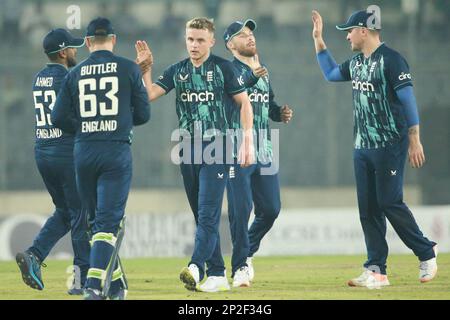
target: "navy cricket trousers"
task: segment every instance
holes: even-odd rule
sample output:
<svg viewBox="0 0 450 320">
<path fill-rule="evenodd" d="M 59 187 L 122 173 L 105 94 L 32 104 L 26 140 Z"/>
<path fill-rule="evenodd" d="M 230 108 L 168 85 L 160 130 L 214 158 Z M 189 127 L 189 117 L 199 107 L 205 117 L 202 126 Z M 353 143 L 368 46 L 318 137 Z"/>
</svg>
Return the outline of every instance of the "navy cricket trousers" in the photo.
<svg viewBox="0 0 450 320">
<path fill-rule="evenodd" d="M 132 159 L 130 147 L 128 143 L 116 141 L 91 141 L 89 142 L 81 142 L 75 143 L 74 153 L 75 157 L 75 166 L 78 192 L 83 206 L 88 212 L 91 225 L 91 234 L 101 232 L 116 234 L 119 228 L 120 223 L 123 217 L 132 179 Z"/>
<path fill-rule="evenodd" d="M 120 225 L 125 213 L 125 208 L 130 188 L 132 177 L 132 157 L 129 143 L 117 141 L 91 141 L 75 143 L 74 151 L 77 185 L 83 207 L 88 211 L 90 218 L 90 227 L 92 235 L 99 233 L 104 233 L 117 235 Z M 90 258 L 90 268 L 106 271 L 115 247 L 103 241 L 95 241 L 92 246 Z M 102 286 L 100 279 L 88 275 L 86 287 L 99 290 Z M 111 285 L 111 291 L 117 293 L 120 288 L 120 280 L 114 280 Z M 116 262 L 114 270 L 118 267 Z"/>
<path fill-rule="evenodd" d="M 407 247 L 411 249 L 421 262 L 435 257 L 432 247 L 436 244 L 424 237 L 411 212 L 403 201 L 403 176 L 408 147 L 408 141 L 406 135 L 399 143 L 376 149 L 354 149 L 354 168 L 356 180 L 359 211 L 361 223 L 365 239 L 368 258 L 363 267 L 370 269 L 377 267 L 382 274 L 386 274 L 386 262 L 388 254 L 388 245 L 386 241 L 386 217 L 398 235 Z"/>
<path fill-rule="evenodd" d="M 73 264 L 80 267 L 81 283 L 84 283 L 89 266 L 90 245 L 87 229 L 87 221 L 86 212 L 82 210 L 76 187 L 73 153 L 73 145 L 60 145 L 58 146 L 35 147 L 35 158 L 38 169 L 55 206 L 55 210 L 53 214 L 46 222 L 35 239 L 30 249 L 41 261 L 45 260 L 51 250 L 59 240 L 70 231 L 74 256 Z"/>
<path fill-rule="evenodd" d="M 246 262 L 247 257 L 252 257 L 258 250 L 262 239 L 272 227 L 279 214 L 281 208 L 280 191 L 278 173 L 271 175 L 261 175 L 261 168 L 266 167 L 270 167 L 270 164 L 265 165 L 258 163 L 243 169 L 240 165 L 235 165 L 230 168 L 230 175 L 227 186 L 228 211 L 230 224 L 230 228 L 233 247 L 232 254 L 232 277 L 239 268 L 247 265 Z M 250 227 L 248 227 L 250 214 L 253 208 L 253 202 L 255 209 L 255 217 Z"/>
<path fill-rule="evenodd" d="M 195 238 L 194 251 L 189 264 L 194 263 L 199 267 L 200 275 L 201 280 L 205 275 L 205 263 L 207 267 L 207 276 L 223 276 L 225 269 L 224 261 L 221 252 L 219 230 L 223 198 L 224 193 L 228 177 L 228 171 L 229 165 L 216 163 L 210 164 L 203 163 L 199 164 L 194 164 L 194 151 L 192 147 L 191 152 L 191 164 L 185 163 L 180 163 L 180 168 L 187 197 L 194 216 L 197 228 Z M 202 150 L 208 145 L 204 144 Z"/>
</svg>

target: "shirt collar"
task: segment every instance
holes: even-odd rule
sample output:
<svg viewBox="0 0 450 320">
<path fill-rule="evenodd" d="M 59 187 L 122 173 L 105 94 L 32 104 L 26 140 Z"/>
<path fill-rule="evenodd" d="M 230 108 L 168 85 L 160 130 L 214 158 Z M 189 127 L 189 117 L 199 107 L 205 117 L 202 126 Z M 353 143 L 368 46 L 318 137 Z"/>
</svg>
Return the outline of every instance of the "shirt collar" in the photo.
<svg viewBox="0 0 450 320">
<path fill-rule="evenodd" d="M 64 65 L 59 63 L 47 63 L 47 65 L 46 63 L 47 67 L 60 67 L 64 68 L 67 72 L 68 68 Z"/>
</svg>

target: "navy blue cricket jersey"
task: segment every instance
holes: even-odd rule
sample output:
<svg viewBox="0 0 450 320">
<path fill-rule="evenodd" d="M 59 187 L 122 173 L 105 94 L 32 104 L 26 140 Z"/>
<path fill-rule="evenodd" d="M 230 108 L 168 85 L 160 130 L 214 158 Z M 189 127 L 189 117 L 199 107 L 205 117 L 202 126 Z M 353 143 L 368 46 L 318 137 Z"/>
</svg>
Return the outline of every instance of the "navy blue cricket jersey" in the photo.
<svg viewBox="0 0 450 320">
<path fill-rule="evenodd" d="M 396 94 L 396 90 L 413 84 L 407 62 L 398 52 L 388 47 L 383 43 L 366 59 L 361 52 L 340 65 L 340 72 L 345 80 L 352 81 L 354 112 L 354 133 L 356 149 L 371 149 L 378 148 L 398 142 L 400 138 L 407 134 L 407 126 L 404 108 Z"/>
<path fill-rule="evenodd" d="M 73 135 L 69 133 L 64 132 L 60 129 L 55 127 L 52 123 L 51 118 L 51 112 L 56 102 L 57 96 L 64 78 L 67 74 L 68 70 L 64 65 L 56 63 L 48 63 L 45 68 L 38 72 L 34 79 L 33 86 L 33 98 L 35 109 L 35 120 L 36 118 L 35 128 L 36 146 L 71 145 L 73 144 Z"/>
<path fill-rule="evenodd" d="M 120 141 L 131 142 L 133 125 L 139 125 L 147 122 L 150 117 L 150 111 L 147 93 L 142 81 L 142 75 L 139 67 L 135 62 L 115 55 L 111 51 L 100 50 L 91 53 L 89 57 L 71 70 L 64 80 L 54 108 L 52 114 L 53 123 L 63 130 L 75 133 L 75 142 L 90 141 Z"/>
</svg>

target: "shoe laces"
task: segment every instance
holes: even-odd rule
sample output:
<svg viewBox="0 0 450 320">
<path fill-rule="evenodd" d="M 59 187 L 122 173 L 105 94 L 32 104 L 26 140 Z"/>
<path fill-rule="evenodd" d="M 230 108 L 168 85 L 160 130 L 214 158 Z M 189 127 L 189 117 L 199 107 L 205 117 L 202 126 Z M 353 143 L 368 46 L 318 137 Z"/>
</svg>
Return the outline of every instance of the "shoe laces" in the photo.
<svg viewBox="0 0 450 320">
<path fill-rule="evenodd" d="M 368 270 L 364 270 L 364 272 L 356 279 L 361 280 L 365 280 L 372 275 L 373 275 L 373 272 L 372 271 L 367 269 Z"/>
<path fill-rule="evenodd" d="M 248 267 L 244 266 L 240 268 L 239 267 L 237 274 L 243 274 L 247 275 L 249 274 L 249 270 Z"/>
<path fill-rule="evenodd" d="M 48 266 L 43 262 L 41 262 L 39 258 L 34 255 L 34 254 L 30 252 L 29 254 L 34 261 L 41 267 L 45 268 Z"/>
<path fill-rule="evenodd" d="M 199 270 L 198 266 L 194 264 L 190 264 L 188 267 L 189 271 L 194 272 L 199 272 Z"/>
<path fill-rule="evenodd" d="M 238 280 L 240 281 L 249 279 L 249 275 L 247 271 L 247 270 L 241 268 L 235 273 L 234 280 Z"/>
<path fill-rule="evenodd" d="M 428 267 L 428 262 L 426 261 L 421 261 L 419 265 L 419 269 L 423 271 L 427 271 Z"/>
<path fill-rule="evenodd" d="M 43 262 L 42 262 L 38 259 L 36 257 L 36 261 L 39 266 L 43 268 L 45 268 L 48 266 Z"/>
</svg>

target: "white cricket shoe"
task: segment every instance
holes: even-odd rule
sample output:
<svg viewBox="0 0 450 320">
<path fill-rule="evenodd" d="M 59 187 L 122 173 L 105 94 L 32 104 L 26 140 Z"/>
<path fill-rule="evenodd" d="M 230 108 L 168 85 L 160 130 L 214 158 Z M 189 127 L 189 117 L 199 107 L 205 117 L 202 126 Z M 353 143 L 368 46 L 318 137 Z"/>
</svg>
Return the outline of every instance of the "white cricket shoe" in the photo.
<svg viewBox="0 0 450 320">
<path fill-rule="evenodd" d="M 437 259 L 438 251 L 437 246 L 436 244 L 433 248 L 433 249 L 435 253 L 435 257 L 425 261 L 421 261 L 419 265 L 419 280 L 421 283 L 425 283 L 430 281 L 436 276 L 438 267 L 437 266 Z"/>
<path fill-rule="evenodd" d="M 248 271 L 249 279 L 250 282 L 253 281 L 254 277 L 254 270 L 252 261 L 253 257 L 248 257 L 246 261 L 248 267 Z"/>
<path fill-rule="evenodd" d="M 180 274 L 180 280 L 185 284 L 185 288 L 189 290 L 194 291 L 198 290 L 199 278 L 200 278 L 198 266 L 194 264 L 191 264 L 187 267 L 183 268 Z"/>
<path fill-rule="evenodd" d="M 243 266 L 235 272 L 232 285 L 234 287 L 250 287 L 249 270 L 250 269 L 246 266 Z"/>
<path fill-rule="evenodd" d="M 207 278 L 207 279 L 204 283 L 199 286 L 199 291 L 206 292 L 217 292 L 228 291 L 230 290 L 230 286 L 226 277 L 227 276 L 211 276 Z"/>
<path fill-rule="evenodd" d="M 365 269 L 364 271 L 359 277 L 352 279 L 348 281 L 348 285 L 352 287 L 366 287 L 371 289 L 376 288 L 380 288 L 384 286 L 389 286 L 390 284 L 387 275 L 379 274 L 381 273 L 376 273 L 368 269 Z"/>
</svg>

